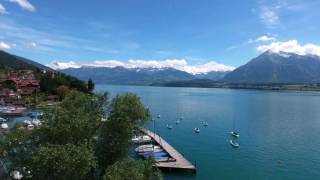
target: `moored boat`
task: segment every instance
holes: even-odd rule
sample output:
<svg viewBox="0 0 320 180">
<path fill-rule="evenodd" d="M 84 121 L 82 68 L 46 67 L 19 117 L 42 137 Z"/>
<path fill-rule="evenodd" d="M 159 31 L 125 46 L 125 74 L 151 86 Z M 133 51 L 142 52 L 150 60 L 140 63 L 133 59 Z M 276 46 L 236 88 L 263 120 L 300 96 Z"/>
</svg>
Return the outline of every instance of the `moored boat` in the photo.
<svg viewBox="0 0 320 180">
<path fill-rule="evenodd" d="M 231 131 L 230 133 L 233 137 L 238 138 L 239 138 L 240 135 L 238 135 L 240 134 L 234 131 Z"/>
<path fill-rule="evenodd" d="M 6 123 L 2 123 L 1 125 L 1 129 L 6 130 L 10 129 L 9 128 L 8 124 Z"/>
<path fill-rule="evenodd" d="M 150 152 L 158 152 L 163 151 L 161 147 L 160 146 L 152 145 L 154 144 L 149 144 L 147 145 L 142 145 L 136 148 L 135 151 L 135 152 L 139 153 Z"/>
<path fill-rule="evenodd" d="M 229 142 L 231 146 L 235 148 L 239 148 L 240 147 L 239 143 L 235 142 L 234 140 L 230 140 Z"/>
<path fill-rule="evenodd" d="M 151 142 L 151 140 L 152 140 L 150 136 L 146 135 L 142 135 L 144 136 L 135 136 L 130 140 L 134 143 L 144 143 Z"/>
<path fill-rule="evenodd" d="M 200 133 L 200 129 L 198 128 L 194 128 L 194 132 L 196 133 Z"/>
</svg>

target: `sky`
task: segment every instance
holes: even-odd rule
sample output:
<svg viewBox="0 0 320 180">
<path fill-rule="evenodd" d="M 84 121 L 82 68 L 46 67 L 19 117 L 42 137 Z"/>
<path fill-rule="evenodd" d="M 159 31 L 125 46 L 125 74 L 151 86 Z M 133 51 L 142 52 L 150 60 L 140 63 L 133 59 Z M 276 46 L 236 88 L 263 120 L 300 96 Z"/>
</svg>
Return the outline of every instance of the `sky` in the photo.
<svg viewBox="0 0 320 180">
<path fill-rule="evenodd" d="M 56 68 L 79 67 L 83 65 L 115 67 L 113 66 L 138 67 L 178 67 L 186 71 L 195 73 L 209 71 L 231 70 L 246 63 L 266 50 L 291 52 L 299 54 L 309 54 L 320 55 L 320 40 L 319 36 L 320 0 L 179 0 L 66 0 L 43 1 L 29 0 L 0 0 L 0 49 L 31 59 L 43 64 Z"/>
</svg>

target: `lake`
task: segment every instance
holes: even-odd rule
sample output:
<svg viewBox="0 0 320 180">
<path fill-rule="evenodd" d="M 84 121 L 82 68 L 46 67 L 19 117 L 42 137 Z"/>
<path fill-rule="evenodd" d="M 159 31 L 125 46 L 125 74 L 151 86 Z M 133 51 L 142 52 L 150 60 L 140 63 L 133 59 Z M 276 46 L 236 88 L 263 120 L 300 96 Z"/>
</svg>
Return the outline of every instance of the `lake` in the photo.
<svg viewBox="0 0 320 180">
<path fill-rule="evenodd" d="M 190 161 L 197 164 L 197 175 L 189 176 L 177 174 L 165 174 L 165 179 L 228 179 L 263 180 L 288 179 L 292 180 L 309 179 L 320 179 L 320 93 L 314 92 L 287 92 L 221 89 L 181 88 L 134 86 L 95 85 L 97 92 L 109 91 L 112 95 L 130 92 L 138 94 L 146 106 L 149 106 L 154 117 L 161 113 L 161 118 L 156 120 L 156 132 L 183 154 Z M 229 132 L 234 128 L 240 133 L 239 141 L 240 149 L 233 149 L 228 142 L 230 138 Z M 202 130 L 199 134 L 195 134 L 193 130 L 196 126 Z M 206 128 L 201 125 L 201 121 L 207 121 L 210 125 Z M 175 121 L 181 116 L 185 118 L 176 126 Z M 173 124 L 173 130 L 166 129 L 166 124 Z"/>
</svg>

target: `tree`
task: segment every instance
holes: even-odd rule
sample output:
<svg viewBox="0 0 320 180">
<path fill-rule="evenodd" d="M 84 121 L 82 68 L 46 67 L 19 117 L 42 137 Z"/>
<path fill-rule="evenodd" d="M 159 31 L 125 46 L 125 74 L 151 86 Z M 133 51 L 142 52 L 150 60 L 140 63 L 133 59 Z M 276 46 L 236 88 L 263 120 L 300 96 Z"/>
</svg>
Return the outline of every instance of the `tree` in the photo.
<svg viewBox="0 0 320 180">
<path fill-rule="evenodd" d="M 127 157 L 129 153 L 129 149 L 131 145 L 130 140 L 132 136 L 134 131 L 136 130 L 142 125 L 149 119 L 149 111 L 144 106 L 141 101 L 139 97 L 130 93 L 122 96 L 116 96 L 112 101 L 110 109 L 110 115 L 107 122 L 102 126 L 99 139 L 98 146 L 98 157 L 100 168 L 104 169 L 116 162 L 117 160 L 122 159 Z"/>
<path fill-rule="evenodd" d="M 140 160 L 124 159 L 119 161 L 118 161 L 107 169 L 105 174 L 103 178 L 105 180 L 158 180 L 162 179 L 161 173 L 160 172 L 157 168 L 153 167 L 154 163 L 152 160 Z"/>
<path fill-rule="evenodd" d="M 71 91 L 60 104 L 45 112 L 43 119 L 43 125 L 32 130 L 28 130 L 22 126 L 3 133 L 0 139 L 0 158 L 4 158 L 9 160 L 13 168 L 18 170 L 27 178 L 38 180 L 46 179 L 50 180 L 89 179 L 101 179 L 107 169 L 106 178 L 130 177 L 148 179 L 160 176 L 159 171 L 148 161 L 136 160 L 123 160 L 129 156 L 129 149 L 131 145 L 129 141 L 133 132 L 149 118 L 149 112 L 142 104 L 138 96 L 132 94 L 128 94 L 121 96 L 117 96 L 113 99 L 111 105 L 107 106 L 108 98 L 107 94 L 101 95 L 92 95 L 81 93 L 77 91 Z M 108 122 L 101 122 L 107 111 L 109 113 Z M 129 170 L 132 165 L 133 170 Z M 121 175 L 116 176 L 117 172 Z"/>
<path fill-rule="evenodd" d="M 47 110 L 45 113 L 44 120 L 44 124 L 39 130 L 39 141 L 54 144 L 68 144 L 66 143 L 80 144 L 84 142 L 88 142 L 92 141 L 94 136 L 96 136 L 97 130 L 101 124 L 101 118 L 103 117 L 107 102 L 107 95 L 101 95 L 93 96 L 84 94 L 76 91 L 71 91 L 67 96 L 56 108 Z"/>
<path fill-rule="evenodd" d="M 67 95 L 70 91 L 71 90 L 67 87 L 68 86 L 62 85 L 58 87 L 56 91 L 57 91 L 57 95 L 59 96 L 60 100 L 63 100 Z"/>
<path fill-rule="evenodd" d="M 32 179 L 84 179 L 87 177 L 93 178 L 95 169 L 97 162 L 95 155 L 95 151 L 96 142 L 95 137 L 101 124 L 101 118 L 104 113 L 107 100 L 106 95 L 88 95 L 75 91 L 71 91 L 66 97 L 57 107 L 47 110 L 43 119 L 43 125 L 30 131 L 24 128 L 17 128 L 4 134 L 4 138 L 0 138 L 1 144 L 0 150 L 2 157 L 9 159 L 15 169 L 19 169 L 24 175 L 27 175 L 25 168 L 32 173 Z"/>
<path fill-rule="evenodd" d="M 41 146 L 35 153 L 32 157 L 29 167 L 32 172 L 32 179 L 41 180 L 45 179 L 48 180 L 76 180 L 86 179 L 88 175 L 96 166 L 96 161 L 92 147 L 91 145 L 85 144 L 79 145 L 68 144 L 64 145 L 53 145 Z"/>
<path fill-rule="evenodd" d="M 95 85 L 91 79 L 88 80 L 88 86 L 87 84 L 88 88 L 88 92 L 91 92 L 92 93 L 95 87 Z"/>
</svg>

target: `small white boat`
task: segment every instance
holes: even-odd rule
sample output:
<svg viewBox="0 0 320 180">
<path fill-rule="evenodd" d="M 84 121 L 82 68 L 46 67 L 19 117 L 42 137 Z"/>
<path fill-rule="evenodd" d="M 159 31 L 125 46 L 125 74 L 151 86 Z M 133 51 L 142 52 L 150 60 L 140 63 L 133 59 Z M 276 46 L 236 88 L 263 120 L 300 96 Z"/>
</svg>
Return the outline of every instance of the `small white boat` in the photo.
<svg viewBox="0 0 320 180">
<path fill-rule="evenodd" d="M 229 141 L 231 146 L 235 148 L 239 148 L 240 147 L 239 143 L 236 142 L 232 140 Z"/>
<path fill-rule="evenodd" d="M 198 128 L 194 128 L 194 132 L 196 133 L 200 133 L 200 129 Z"/>
<path fill-rule="evenodd" d="M 160 146 L 156 146 L 152 144 L 147 144 L 149 145 L 142 145 L 136 148 L 135 151 L 135 152 L 139 153 L 150 152 L 158 152 L 163 151 L 161 147 Z"/>
<path fill-rule="evenodd" d="M 158 113 L 157 118 L 161 118 L 161 115 L 159 114 Z"/>
<path fill-rule="evenodd" d="M 36 126 L 40 126 L 41 125 L 41 121 L 37 119 L 33 119 L 31 122 L 32 124 Z"/>
<path fill-rule="evenodd" d="M 166 125 L 167 129 L 171 130 L 173 127 L 174 126 L 168 124 Z"/>
<path fill-rule="evenodd" d="M 231 131 L 230 133 L 233 137 L 238 138 L 239 138 L 240 135 L 238 135 L 240 134 L 234 131 Z"/>
<path fill-rule="evenodd" d="M 175 123 L 178 124 L 180 123 L 180 120 L 176 120 Z"/>
<path fill-rule="evenodd" d="M 203 126 L 206 127 L 209 125 L 208 122 L 203 122 Z"/>
<path fill-rule="evenodd" d="M 1 125 L 1 129 L 6 130 L 10 129 L 9 128 L 8 124 L 6 123 L 2 123 Z"/>
<path fill-rule="evenodd" d="M 26 124 L 26 126 L 31 124 L 33 123 L 29 120 L 24 120 L 23 122 L 25 126 Z"/>
<path fill-rule="evenodd" d="M 143 143 L 150 142 L 151 141 L 151 137 L 147 135 L 142 135 L 144 136 L 135 136 L 130 140 L 134 143 Z"/>
<path fill-rule="evenodd" d="M 19 180 L 23 178 L 23 176 L 19 171 L 15 170 L 10 173 L 11 178 Z"/>
<path fill-rule="evenodd" d="M 31 130 L 34 129 L 35 126 L 33 124 L 29 124 L 28 126 L 27 124 L 27 129 Z"/>
</svg>

